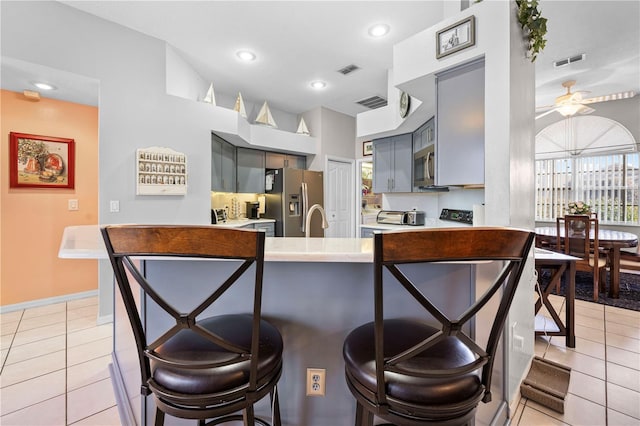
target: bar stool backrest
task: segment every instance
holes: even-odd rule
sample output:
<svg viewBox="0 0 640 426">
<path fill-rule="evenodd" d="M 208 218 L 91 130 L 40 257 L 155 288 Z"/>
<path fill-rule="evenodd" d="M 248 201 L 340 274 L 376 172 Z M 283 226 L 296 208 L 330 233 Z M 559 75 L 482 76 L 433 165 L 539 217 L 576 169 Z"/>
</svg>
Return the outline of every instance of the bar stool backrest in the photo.
<svg viewBox="0 0 640 426">
<path fill-rule="evenodd" d="M 449 377 L 463 375 L 482 368 L 482 383 L 485 389 L 484 402 L 491 401 L 491 375 L 497 346 L 527 258 L 535 238 L 535 232 L 505 228 L 476 227 L 472 228 L 431 229 L 418 231 L 382 233 L 374 234 L 374 292 L 377 399 L 380 404 L 386 404 L 385 373 L 389 371 L 409 376 L 428 377 Z M 471 261 L 501 261 L 504 266 L 486 292 L 481 296 L 458 318 L 449 318 L 427 299 L 403 272 L 399 266 L 410 263 L 453 262 Z M 388 359 L 383 356 L 383 269 L 387 269 L 415 300 L 442 325 L 439 332 L 404 352 Z M 475 361 L 456 369 L 438 370 L 427 370 L 403 369 L 401 365 L 411 365 L 408 361 L 449 336 L 453 336 L 477 355 Z M 503 290 L 486 346 L 482 347 L 464 333 L 463 328 L 491 299 L 501 287 Z"/>
<path fill-rule="evenodd" d="M 257 378 L 258 346 L 261 315 L 261 300 L 265 233 L 253 230 L 243 230 L 206 226 L 120 225 L 103 227 L 102 232 L 115 276 L 135 337 L 142 378 L 142 394 L 150 394 L 147 384 L 151 376 L 150 360 L 171 366 L 175 360 L 165 358 L 154 350 L 184 329 L 190 329 L 205 339 L 237 355 L 220 363 L 203 363 L 195 360 L 179 367 L 197 369 L 221 367 L 250 360 L 249 393 L 256 388 Z M 210 293 L 190 313 L 182 313 L 157 292 L 141 270 L 139 258 L 172 258 L 236 259 L 240 265 L 217 287 L 212 283 L 203 283 L 211 288 Z M 253 313 L 253 332 L 249 346 L 242 347 L 212 333 L 199 324 L 198 317 L 226 291 L 255 263 Z M 147 296 L 175 320 L 175 324 L 153 341 L 148 341 L 136 304 L 131 282 L 137 283 Z"/>
</svg>

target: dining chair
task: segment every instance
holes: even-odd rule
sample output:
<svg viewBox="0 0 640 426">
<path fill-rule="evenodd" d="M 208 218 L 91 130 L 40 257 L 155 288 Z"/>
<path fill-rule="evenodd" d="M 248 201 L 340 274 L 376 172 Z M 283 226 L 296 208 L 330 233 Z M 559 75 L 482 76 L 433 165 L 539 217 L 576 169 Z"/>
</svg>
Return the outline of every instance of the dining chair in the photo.
<svg viewBox="0 0 640 426">
<path fill-rule="evenodd" d="M 141 392 L 144 397 L 152 394 L 156 405 L 155 424 L 162 425 L 166 414 L 185 419 L 197 419 L 199 425 L 214 425 L 234 420 L 244 420 L 244 425 L 268 424 L 255 416 L 253 405 L 267 395 L 271 396 L 274 424 L 280 425 L 280 418 L 276 386 L 282 371 L 283 340 L 279 330 L 262 318 L 261 309 L 265 233 L 256 231 L 202 226 L 120 225 L 103 227 L 101 231 L 135 339 L 141 377 Z M 177 309 L 145 275 L 145 263 L 158 260 L 221 260 L 233 271 L 227 276 L 212 276 L 210 280 L 197 284 L 203 295 L 189 307 Z M 253 293 L 246 306 L 233 313 L 216 314 L 219 298 L 244 276 L 248 277 Z M 152 301 L 174 320 L 165 329 L 148 334 L 135 302 L 144 297 L 149 305 Z M 183 276 L 185 283 L 191 277 Z"/>
<path fill-rule="evenodd" d="M 566 215 L 557 219 L 557 235 L 561 235 L 564 231 L 563 247 L 558 246 L 564 253 L 579 258 L 576 262 L 576 270 L 591 273 L 593 278 L 593 300 L 598 301 L 599 292 L 606 290 L 606 278 L 607 258 L 606 254 L 601 252 L 598 239 L 599 225 L 597 217 L 593 217 L 588 215 Z M 560 240 L 558 237 L 558 245 Z"/>
<path fill-rule="evenodd" d="M 350 332 L 344 341 L 343 352 L 347 385 L 356 400 L 355 425 L 360 426 L 372 426 L 374 415 L 396 425 L 422 425 L 429 424 L 448 425 L 473 424 L 476 408 L 480 401 L 491 402 L 491 381 L 496 351 L 513 298 L 535 237 L 535 233 L 516 229 L 479 227 L 475 228 L 447 228 L 374 234 L 374 321 L 363 325 Z M 411 280 L 405 268 L 410 264 L 430 264 L 444 262 L 476 262 L 486 263 L 497 261 L 500 269 L 487 290 L 458 317 L 450 318 L 420 291 L 419 285 Z M 403 289 L 424 308 L 424 318 L 385 318 L 384 313 L 384 291 L 396 294 Z M 491 311 L 492 323 L 482 322 L 482 326 L 491 329 L 485 342 L 476 341 L 464 331 L 472 323 L 479 327 L 481 320 L 473 320 L 494 298 L 499 300 L 497 311 Z M 444 278 L 439 286 L 446 292 L 448 283 Z M 439 322 L 438 327 L 431 326 L 435 321 Z"/>
</svg>

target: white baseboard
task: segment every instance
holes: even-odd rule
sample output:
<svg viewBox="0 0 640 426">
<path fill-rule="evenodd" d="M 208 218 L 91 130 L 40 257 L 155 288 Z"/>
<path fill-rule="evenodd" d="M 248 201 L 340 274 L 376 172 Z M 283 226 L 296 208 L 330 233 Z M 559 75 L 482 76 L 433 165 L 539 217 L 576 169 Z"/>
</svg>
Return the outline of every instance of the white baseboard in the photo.
<svg viewBox="0 0 640 426">
<path fill-rule="evenodd" d="M 108 315 L 98 316 L 96 321 L 97 325 L 101 325 L 114 322 L 113 321 L 113 314 Z"/>
<path fill-rule="evenodd" d="M 0 306 L 0 313 L 4 313 L 37 307 L 74 300 L 97 296 L 98 296 L 98 289 L 89 291 L 41 299 L 19 303 L 10 305 Z M 112 320 L 112 314 L 111 316 L 111 322 Z"/>
<path fill-rule="evenodd" d="M 112 352 L 112 363 L 109 364 L 109 368 L 111 380 L 115 396 L 117 408 L 122 425 L 133 425 L 137 424 L 127 395 L 125 385 L 121 375 L 117 360 L 114 354 Z"/>
</svg>

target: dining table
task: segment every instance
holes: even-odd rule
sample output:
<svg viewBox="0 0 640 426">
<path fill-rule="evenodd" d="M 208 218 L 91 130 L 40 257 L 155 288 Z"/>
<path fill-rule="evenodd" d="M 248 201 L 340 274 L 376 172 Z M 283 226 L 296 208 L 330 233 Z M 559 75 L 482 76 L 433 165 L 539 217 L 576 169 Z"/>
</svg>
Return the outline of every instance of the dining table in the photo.
<svg viewBox="0 0 640 426">
<path fill-rule="evenodd" d="M 638 246 L 638 236 L 632 233 L 608 229 L 599 228 L 598 233 L 598 242 L 599 248 L 604 249 L 608 254 L 610 265 L 610 276 L 609 297 L 615 298 L 619 298 L 620 278 L 620 258 L 621 248 L 634 247 Z M 554 247 L 558 237 L 556 226 L 542 226 L 535 228 L 536 236 L 536 241 L 543 241 L 548 243 L 550 247 Z M 564 230 L 561 226 L 559 236 L 561 240 L 564 238 Z M 594 240 L 595 235 L 593 230 L 590 231 L 590 239 Z"/>
</svg>

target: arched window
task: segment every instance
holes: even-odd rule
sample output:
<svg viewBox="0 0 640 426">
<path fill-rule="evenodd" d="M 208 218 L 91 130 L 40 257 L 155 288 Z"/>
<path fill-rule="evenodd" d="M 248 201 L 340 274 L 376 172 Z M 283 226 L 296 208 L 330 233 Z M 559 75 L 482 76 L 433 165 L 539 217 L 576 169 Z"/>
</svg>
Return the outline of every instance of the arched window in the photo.
<svg viewBox="0 0 640 426">
<path fill-rule="evenodd" d="M 608 223 L 640 224 L 638 212 L 640 192 L 640 156 L 638 152 L 638 145 L 629 130 L 614 120 L 597 116 L 569 117 L 550 125 L 536 135 L 536 220 L 552 220 L 565 214 L 567 204 L 571 201 L 583 201 L 591 206 L 593 212 L 597 212 L 601 222 Z"/>
</svg>

